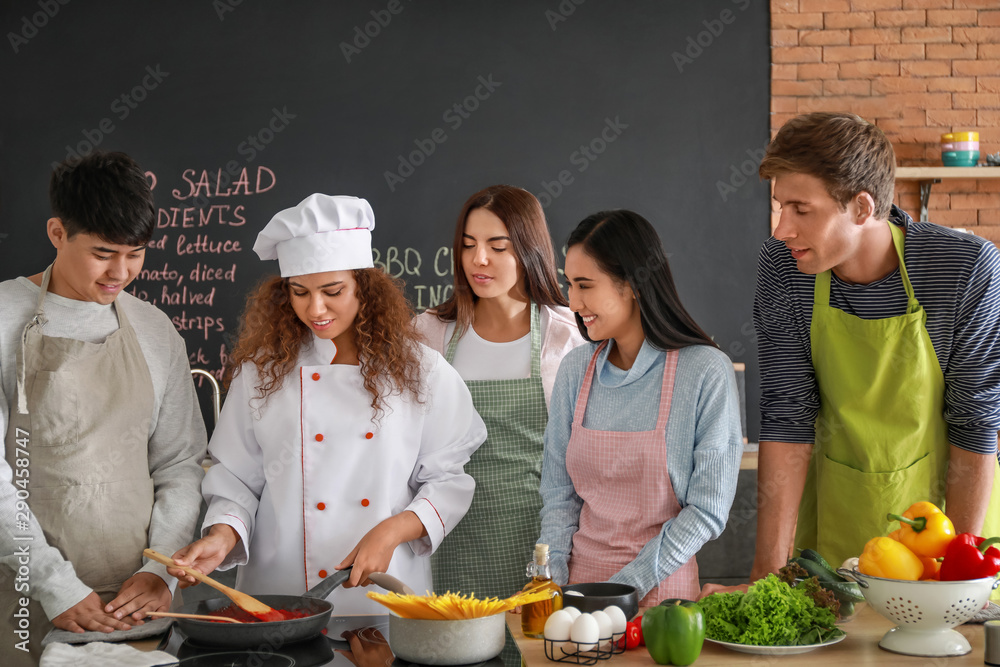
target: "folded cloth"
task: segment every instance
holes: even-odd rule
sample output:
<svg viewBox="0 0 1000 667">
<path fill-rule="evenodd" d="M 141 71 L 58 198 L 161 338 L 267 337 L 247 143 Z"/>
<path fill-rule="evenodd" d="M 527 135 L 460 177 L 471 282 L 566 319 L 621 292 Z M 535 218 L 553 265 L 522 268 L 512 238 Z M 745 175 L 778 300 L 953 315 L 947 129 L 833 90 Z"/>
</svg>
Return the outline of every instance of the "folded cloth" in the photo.
<svg viewBox="0 0 1000 667">
<path fill-rule="evenodd" d="M 1000 620 L 1000 605 L 991 601 L 988 606 L 975 614 L 967 623 L 984 623 L 990 620 Z"/>
<path fill-rule="evenodd" d="M 42 640 L 42 646 L 46 647 L 50 644 L 56 643 L 71 644 L 83 644 L 93 642 L 110 643 L 136 640 L 163 634 L 168 630 L 174 619 L 165 617 L 151 620 L 146 620 L 143 625 L 135 626 L 129 630 L 107 633 L 95 631 L 78 633 L 53 628 Z"/>
<path fill-rule="evenodd" d="M 48 644 L 41 655 L 39 667 L 105 667 L 112 665 L 119 667 L 152 667 L 178 664 L 177 658 L 161 651 L 141 651 L 128 645 L 97 642 L 76 646 L 58 642 Z"/>
</svg>

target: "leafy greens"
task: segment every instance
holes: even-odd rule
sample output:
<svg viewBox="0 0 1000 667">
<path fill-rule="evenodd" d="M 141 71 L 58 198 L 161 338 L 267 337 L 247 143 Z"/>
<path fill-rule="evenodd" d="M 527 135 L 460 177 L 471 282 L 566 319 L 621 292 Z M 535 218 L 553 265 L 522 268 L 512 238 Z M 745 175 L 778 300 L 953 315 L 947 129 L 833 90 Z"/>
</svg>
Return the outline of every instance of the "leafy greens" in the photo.
<svg viewBox="0 0 1000 667">
<path fill-rule="evenodd" d="M 715 593 L 698 601 L 704 612 L 707 624 L 706 636 L 717 641 L 757 646 L 791 646 L 823 643 L 845 634 L 835 626 L 836 618 L 830 609 L 816 607 L 812 599 L 803 590 L 794 588 L 771 574 L 749 587 L 747 593 Z"/>
</svg>

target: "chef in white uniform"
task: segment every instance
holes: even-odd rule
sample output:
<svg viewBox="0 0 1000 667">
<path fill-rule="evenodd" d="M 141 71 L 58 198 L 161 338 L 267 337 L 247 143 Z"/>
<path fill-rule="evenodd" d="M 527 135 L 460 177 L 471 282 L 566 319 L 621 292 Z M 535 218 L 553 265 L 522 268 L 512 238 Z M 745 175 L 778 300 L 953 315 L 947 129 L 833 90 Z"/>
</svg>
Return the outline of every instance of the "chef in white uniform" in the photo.
<svg viewBox="0 0 1000 667">
<path fill-rule="evenodd" d="M 371 237 L 375 219 L 367 200 L 315 193 L 293 208 L 279 212 L 259 235 L 253 250 L 264 260 L 277 259 L 281 275 L 263 283 L 248 303 L 239 340 L 232 353 L 236 370 L 208 450 L 214 462 L 202 485 L 208 508 L 201 539 L 178 551 L 174 559 L 205 572 L 240 566 L 236 587 L 251 594 L 300 594 L 337 570 L 354 565 L 350 579 L 329 597 L 339 615 L 385 613 L 356 586 L 369 584 L 368 573 L 386 570 L 420 592 L 433 589 L 428 557 L 469 509 L 476 483 L 462 468 L 487 436 L 462 377 L 436 352 L 420 344 L 408 320 L 412 313 L 398 282 L 372 266 Z M 178 570 L 168 570 L 185 584 L 195 582 Z"/>
</svg>

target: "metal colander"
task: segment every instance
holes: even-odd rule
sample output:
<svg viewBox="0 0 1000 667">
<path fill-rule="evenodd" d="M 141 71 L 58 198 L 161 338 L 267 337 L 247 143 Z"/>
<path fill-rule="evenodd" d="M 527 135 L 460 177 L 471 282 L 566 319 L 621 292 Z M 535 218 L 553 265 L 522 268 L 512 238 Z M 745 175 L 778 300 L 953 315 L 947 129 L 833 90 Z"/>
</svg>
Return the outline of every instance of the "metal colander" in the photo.
<svg viewBox="0 0 1000 667">
<path fill-rule="evenodd" d="M 993 589 L 1000 585 L 1000 579 L 988 578 L 960 581 L 910 581 L 881 578 L 862 574 L 857 569 L 849 570 L 840 569 L 839 573 L 858 582 L 866 600 L 874 610 L 899 625 L 886 633 L 879 644 L 882 648 L 907 655 L 928 656 L 943 656 L 964 655 L 972 650 L 966 639 L 952 628 L 967 621 L 985 606 Z"/>
</svg>

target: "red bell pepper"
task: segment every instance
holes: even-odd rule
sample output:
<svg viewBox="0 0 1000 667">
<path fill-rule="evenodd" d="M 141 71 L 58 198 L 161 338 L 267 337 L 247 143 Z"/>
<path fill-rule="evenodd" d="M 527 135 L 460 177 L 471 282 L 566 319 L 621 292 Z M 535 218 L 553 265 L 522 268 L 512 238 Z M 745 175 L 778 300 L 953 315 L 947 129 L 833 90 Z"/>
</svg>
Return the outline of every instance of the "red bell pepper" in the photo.
<svg viewBox="0 0 1000 667">
<path fill-rule="evenodd" d="M 941 566 L 940 575 L 940 581 L 954 581 L 984 578 L 994 576 L 1000 572 L 1000 550 L 992 545 L 1000 542 L 1000 537 L 995 537 L 988 539 L 976 536 L 971 533 L 963 533 L 956 536 L 947 549 Z"/>
</svg>

